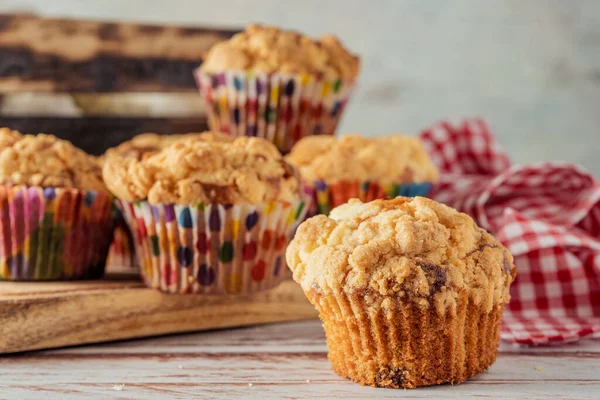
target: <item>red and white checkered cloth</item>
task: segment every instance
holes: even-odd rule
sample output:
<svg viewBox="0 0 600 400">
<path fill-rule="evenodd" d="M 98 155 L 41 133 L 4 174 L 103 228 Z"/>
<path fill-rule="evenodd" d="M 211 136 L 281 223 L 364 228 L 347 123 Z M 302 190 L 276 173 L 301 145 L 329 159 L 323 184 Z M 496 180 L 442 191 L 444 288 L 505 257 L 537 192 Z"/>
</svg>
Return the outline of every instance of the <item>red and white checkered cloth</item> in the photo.
<svg viewBox="0 0 600 400">
<path fill-rule="evenodd" d="M 511 301 L 505 312 L 501 337 L 507 341 L 525 344 L 549 344 L 573 341 L 585 336 L 600 334 L 600 182 L 583 169 L 573 164 L 561 162 L 547 162 L 513 166 L 484 120 L 472 119 L 457 123 L 441 122 L 421 132 L 421 138 L 442 174 L 439 185 L 434 189 L 433 198 L 471 215 L 483 227 L 495 235 L 514 255 L 518 275 L 511 288 Z"/>
</svg>

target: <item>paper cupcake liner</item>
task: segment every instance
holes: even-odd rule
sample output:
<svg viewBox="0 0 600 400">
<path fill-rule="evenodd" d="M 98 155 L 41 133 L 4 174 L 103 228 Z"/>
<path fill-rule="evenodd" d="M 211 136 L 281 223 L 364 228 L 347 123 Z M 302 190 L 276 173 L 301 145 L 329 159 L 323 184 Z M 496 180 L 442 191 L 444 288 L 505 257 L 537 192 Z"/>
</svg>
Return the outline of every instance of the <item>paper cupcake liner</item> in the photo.
<svg viewBox="0 0 600 400">
<path fill-rule="evenodd" d="M 297 141 L 306 136 L 326 134 L 333 135 L 354 87 L 354 82 L 349 82 L 338 79 L 327 79 L 307 74 L 278 74 L 255 73 L 240 71 L 229 71 L 215 74 L 205 73 L 199 68 L 194 71 L 197 83 L 206 103 L 210 129 L 238 136 L 254 136 L 264 138 L 275 144 L 282 153 L 287 153 Z"/>
<path fill-rule="evenodd" d="M 418 196 L 427 197 L 431 192 L 433 185 L 432 183 L 405 183 L 386 185 L 381 185 L 376 182 L 338 182 L 329 184 L 324 181 L 314 181 L 312 185 L 304 184 L 305 193 L 312 198 L 310 209 L 308 215 L 311 216 L 318 214 L 328 214 L 334 208 L 349 201 L 351 198 L 357 198 L 364 202 L 370 201 L 387 197 L 392 198 L 399 196 L 411 197 Z"/>
<path fill-rule="evenodd" d="M 120 203 L 117 199 L 115 202 L 116 208 L 116 220 L 112 243 L 110 246 L 106 264 L 106 273 L 111 274 L 132 274 L 139 273 L 139 269 L 135 255 L 135 244 L 130 230 L 121 209 Z"/>
<path fill-rule="evenodd" d="M 243 294 L 270 289 L 286 278 L 285 249 L 298 222 L 302 220 L 306 211 L 305 201 L 299 200 L 292 204 L 283 202 L 274 202 L 256 205 L 205 205 L 193 206 L 171 205 L 151 205 L 145 201 L 134 203 L 133 208 L 136 219 L 136 227 L 132 231 L 137 245 L 137 255 L 144 281 L 148 286 L 172 293 L 233 294 Z"/>
<path fill-rule="evenodd" d="M 14 187 L 0 186 L 0 279 L 18 281 L 64 280 L 100 278 L 104 272 L 108 249 L 111 242 L 114 219 L 111 194 L 103 192 L 86 191 L 68 188 L 47 188 L 18 186 Z"/>
<path fill-rule="evenodd" d="M 435 309 L 425 309 L 413 303 L 397 299 L 391 301 L 387 307 L 380 304 L 368 304 L 368 299 L 374 299 L 363 294 L 348 295 L 343 293 L 336 295 L 321 295 L 309 293 L 324 323 L 329 352 L 328 357 L 335 372 L 342 377 L 348 378 L 362 385 L 391 388 L 411 388 L 446 383 L 460 383 L 486 370 L 496 360 L 503 306 L 498 304 L 488 313 L 468 300 L 466 295 L 461 296 L 455 314 L 449 310 L 445 315 L 439 315 Z"/>
</svg>

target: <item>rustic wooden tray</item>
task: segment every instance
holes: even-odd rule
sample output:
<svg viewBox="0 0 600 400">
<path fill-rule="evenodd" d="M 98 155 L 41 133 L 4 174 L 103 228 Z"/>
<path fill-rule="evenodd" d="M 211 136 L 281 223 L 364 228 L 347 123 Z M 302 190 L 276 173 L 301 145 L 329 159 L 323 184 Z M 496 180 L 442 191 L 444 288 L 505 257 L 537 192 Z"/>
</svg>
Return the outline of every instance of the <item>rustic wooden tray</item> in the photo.
<svg viewBox="0 0 600 400">
<path fill-rule="evenodd" d="M 171 295 L 146 288 L 139 280 L 105 280 L 96 281 L 68 282 L 0 282 L 0 353 L 9 353 L 176 333 L 316 318 L 318 314 L 305 298 L 299 285 L 292 281 L 285 281 L 275 289 L 253 295 L 235 296 Z"/>
</svg>

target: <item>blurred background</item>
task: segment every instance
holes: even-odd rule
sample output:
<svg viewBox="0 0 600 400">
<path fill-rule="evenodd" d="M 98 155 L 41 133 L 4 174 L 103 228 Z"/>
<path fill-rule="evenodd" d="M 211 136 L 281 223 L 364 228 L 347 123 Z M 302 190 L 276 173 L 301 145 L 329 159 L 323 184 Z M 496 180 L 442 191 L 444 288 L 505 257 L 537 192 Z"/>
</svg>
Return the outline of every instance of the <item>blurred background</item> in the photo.
<svg viewBox="0 0 600 400">
<path fill-rule="evenodd" d="M 345 114 L 339 132 L 378 135 L 396 132 L 412 134 L 440 119 L 479 116 L 488 121 L 516 163 L 544 160 L 566 160 L 576 162 L 600 176 L 600 0 L 510 0 L 400 1 L 316 0 L 288 1 L 274 0 L 162 1 L 0 0 L 0 12 L 30 12 L 40 16 L 78 18 L 100 20 L 240 29 L 249 22 L 275 24 L 316 36 L 326 33 L 337 34 L 348 47 L 362 57 L 363 67 L 358 89 Z"/>
</svg>

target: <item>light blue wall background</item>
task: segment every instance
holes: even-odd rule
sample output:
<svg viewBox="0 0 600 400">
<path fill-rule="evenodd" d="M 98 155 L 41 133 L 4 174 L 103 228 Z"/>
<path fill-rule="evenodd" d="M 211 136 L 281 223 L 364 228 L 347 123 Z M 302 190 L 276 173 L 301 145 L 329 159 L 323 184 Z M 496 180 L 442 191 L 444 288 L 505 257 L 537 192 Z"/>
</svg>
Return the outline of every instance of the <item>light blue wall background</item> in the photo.
<svg viewBox="0 0 600 400">
<path fill-rule="evenodd" d="M 438 119 L 446 117 L 483 116 L 489 121 L 516 162 L 556 159 L 577 162 L 600 176 L 600 0 L 423 0 L 419 1 L 297 0 L 248 0 L 178 1 L 0 0 L 0 10 L 26 10 L 48 15 L 172 23 L 242 26 L 249 22 L 261 22 L 281 25 L 315 35 L 331 32 L 341 37 L 349 47 L 363 56 L 363 70 L 357 91 L 343 121 L 341 131 L 375 135 L 396 132 L 413 133 Z"/>
</svg>

